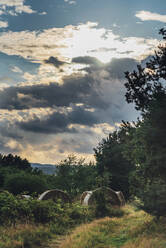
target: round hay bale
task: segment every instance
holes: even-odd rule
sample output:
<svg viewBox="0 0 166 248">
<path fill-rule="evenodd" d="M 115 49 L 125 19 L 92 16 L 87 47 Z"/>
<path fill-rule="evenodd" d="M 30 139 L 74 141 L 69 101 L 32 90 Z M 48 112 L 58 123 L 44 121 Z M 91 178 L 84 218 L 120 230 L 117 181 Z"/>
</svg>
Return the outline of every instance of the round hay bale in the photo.
<svg viewBox="0 0 166 248">
<path fill-rule="evenodd" d="M 120 191 L 116 192 L 116 193 L 118 197 L 120 202 L 120 206 L 124 206 L 125 204 L 125 199 L 123 193 Z"/>
<path fill-rule="evenodd" d="M 89 206 L 89 200 L 93 192 L 94 191 L 86 191 L 84 192 L 83 192 L 80 199 L 81 203 L 82 204 L 87 206 L 88 204 Z"/>
<path fill-rule="evenodd" d="M 19 198 L 24 199 L 30 199 L 32 197 L 29 195 L 24 194 L 19 196 L 21 197 Z"/>
<path fill-rule="evenodd" d="M 44 192 L 39 196 L 38 200 L 49 200 L 49 199 L 54 201 L 55 202 L 59 199 L 63 200 L 61 201 L 67 203 L 71 202 L 71 200 L 68 194 L 65 192 L 61 190 L 55 189 L 51 189 L 53 190 L 49 190 Z"/>
<path fill-rule="evenodd" d="M 80 201 L 82 205 L 84 200 L 84 199 L 86 196 L 88 192 L 89 191 L 84 191 L 86 192 L 83 192 L 80 198 Z"/>
<path fill-rule="evenodd" d="M 99 200 L 100 202 L 100 196 L 102 195 L 104 197 L 106 204 L 109 204 L 113 206 L 121 206 L 121 202 L 119 197 L 115 191 L 107 187 L 102 187 L 92 191 L 87 191 L 82 194 L 81 199 L 81 203 L 84 205 L 95 205 Z"/>
</svg>

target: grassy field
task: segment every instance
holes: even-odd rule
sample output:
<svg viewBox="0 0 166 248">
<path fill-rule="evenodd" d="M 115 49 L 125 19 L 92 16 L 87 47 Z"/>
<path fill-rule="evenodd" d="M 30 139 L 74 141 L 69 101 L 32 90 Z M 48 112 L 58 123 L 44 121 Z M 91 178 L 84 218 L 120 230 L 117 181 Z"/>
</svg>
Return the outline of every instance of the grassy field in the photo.
<svg viewBox="0 0 166 248">
<path fill-rule="evenodd" d="M 139 211 L 131 206 L 126 206 L 124 209 L 124 215 L 121 217 L 112 217 L 114 218 L 107 217 L 95 220 L 87 224 L 80 225 L 72 231 L 68 230 L 69 235 L 57 235 L 56 230 L 53 230 L 52 226 L 48 225 L 22 224 L 18 224 L 8 227 L 0 227 L 0 248 L 40 248 L 38 247 L 47 248 L 121 248 L 166 248 L 166 219 L 162 218 L 156 222 L 154 218 L 142 211 Z"/>
<path fill-rule="evenodd" d="M 125 214 L 122 218 L 110 218 L 108 217 L 94 221 L 89 224 L 82 225 L 75 229 L 73 233 L 69 235 L 63 240 L 59 246 L 59 248 L 120 248 L 118 247 L 125 248 L 166 248 L 166 219 L 161 219 L 157 222 L 149 215 L 142 211 L 139 211 L 130 206 L 127 206 L 124 208 Z M 55 248 L 52 245 L 51 248 Z"/>
<path fill-rule="evenodd" d="M 43 225 L 21 224 L 17 224 L 17 225 L 5 228 L 6 227 L 0 227 L 0 248 L 34 248 L 43 247 L 52 236 L 49 231 L 49 228 Z"/>
</svg>

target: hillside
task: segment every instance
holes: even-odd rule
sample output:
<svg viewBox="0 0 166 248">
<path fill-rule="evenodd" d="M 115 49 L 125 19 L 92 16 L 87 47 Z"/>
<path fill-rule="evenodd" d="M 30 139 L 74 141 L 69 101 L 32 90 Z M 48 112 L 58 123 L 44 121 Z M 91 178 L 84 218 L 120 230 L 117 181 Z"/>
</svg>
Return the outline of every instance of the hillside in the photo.
<svg viewBox="0 0 166 248">
<path fill-rule="evenodd" d="M 33 163 L 31 163 L 31 166 L 34 170 L 36 168 L 40 170 L 45 174 L 51 175 L 56 174 L 56 165 L 48 164 Z"/>
</svg>

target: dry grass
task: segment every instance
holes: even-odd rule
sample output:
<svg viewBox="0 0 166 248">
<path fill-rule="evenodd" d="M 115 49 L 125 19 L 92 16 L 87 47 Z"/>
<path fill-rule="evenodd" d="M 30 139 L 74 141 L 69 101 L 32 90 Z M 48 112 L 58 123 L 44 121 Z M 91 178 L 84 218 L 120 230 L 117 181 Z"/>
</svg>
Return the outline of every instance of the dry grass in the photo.
<svg viewBox="0 0 166 248">
<path fill-rule="evenodd" d="M 59 248 L 120 248 L 118 247 L 125 248 L 166 248 L 166 224 L 165 220 L 160 220 L 160 223 L 156 223 L 151 216 L 142 211 L 137 211 L 129 205 L 124 208 L 126 215 L 120 218 L 109 218 L 107 217 L 102 219 L 96 220 L 89 224 L 79 226 L 71 235 L 66 236 L 59 246 Z"/>
<path fill-rule="evenodd" d="M 16 224 L 18 225 L 7 227 L 0 227 L 0 248 L 33 248 L 40 247 L 40 245 L 46 241 L 47 241 L 50 235 L 49 234 L 49 230 L 46 226 L 30 224 Z"/>
<path fill-rule="evenodd" d="M 60 248 L 166 248 L 166 219 L 162 218 L 159 222 L 155 222 L 151 216 L 142 211 L 138 211 L 129 205 L 124 208 L 125 214 L 123 217 L 117 218 L 113 218 L 105 217 L 105 218 L 96 220 L 88 224 L 81 225 L 74 230 L 70 235 L 64 236 L 59 236 L 55 235 L 53 240 L 48 244 L 48 241 L 51 237 L 50 226 L 45 225 L 25 224 L 17 224 L 16 226 L 8 227 L 0 227 L 0 248 L 37 248 L 41 247 Z"/>
</svg>

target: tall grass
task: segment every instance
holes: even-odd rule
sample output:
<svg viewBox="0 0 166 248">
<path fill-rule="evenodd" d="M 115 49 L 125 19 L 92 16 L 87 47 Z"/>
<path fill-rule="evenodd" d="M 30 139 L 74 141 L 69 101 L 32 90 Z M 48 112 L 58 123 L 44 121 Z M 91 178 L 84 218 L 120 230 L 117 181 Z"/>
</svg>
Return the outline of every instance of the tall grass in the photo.
<svg viewBox="0 0 166 248">
<path fill-rule="evenodd" d="M 71 234 L 60 244 L 59 248 L 120 248 L 118 247 L 125 248 L 166 248 L 166 223 L 164 219 L 161 219 L 158 223 L 149 215 L 142 211 L 136 211 L 132 206 L 127 206 L 124 208 L 125 214 L 122 218 L 111 218 L 107 217 L 102 219 L 96 220 L 89 224 L 83 225 L 79 227 Z"/>
<path fill-rule="evenodd" d="M 2 227 L 0 227 L 0 248 L 35 248 L 39 247 L 44 244 L 52 237 L 53 237 L 50 232 L 48 227 L 42 225 L 26 224 L 16 224 L 18 225 L 7 227 L 8 228 Z"/>
</svg>

